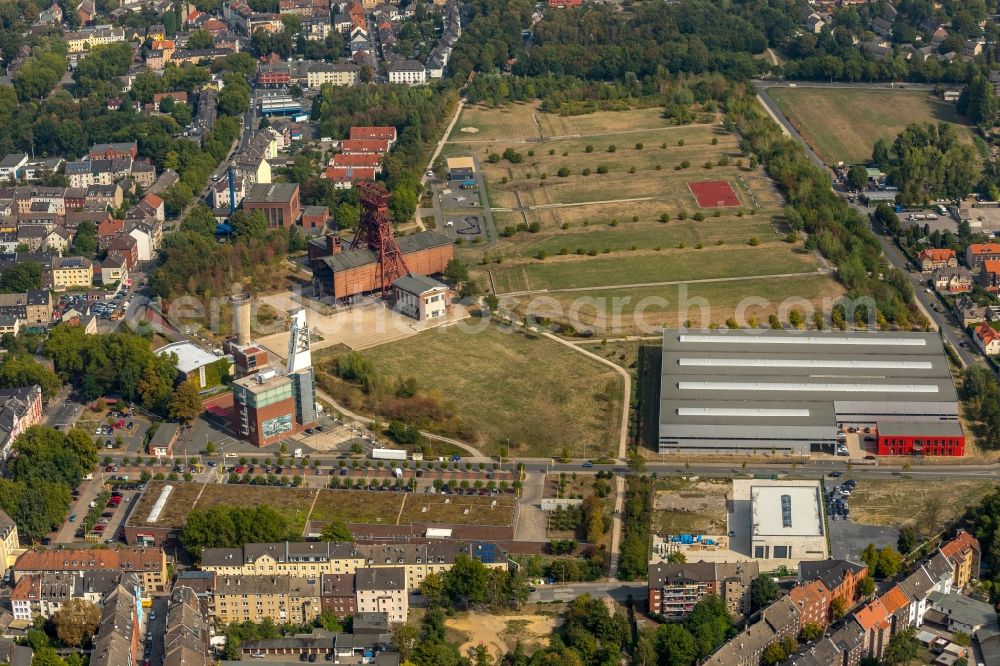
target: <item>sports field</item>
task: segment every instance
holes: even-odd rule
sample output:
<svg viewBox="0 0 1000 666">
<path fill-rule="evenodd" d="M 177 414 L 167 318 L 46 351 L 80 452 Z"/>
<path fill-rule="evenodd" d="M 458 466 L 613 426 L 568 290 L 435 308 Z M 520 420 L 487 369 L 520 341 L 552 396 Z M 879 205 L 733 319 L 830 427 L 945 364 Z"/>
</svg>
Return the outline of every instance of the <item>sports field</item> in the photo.
<svg viewBox="0 0 1000 666">
<path fill-rule="evenodd" d="M 547 456 L 567 446 L 576 457 L 616 451 L 622 395 L 621 377 L 608 368 L 542 336 L 532 339 L 520 333 L 508 333 L 491 324 L 476 332 L 467 330 L 464 324 L 422 332 L 407 339 L 365 350 L 362 355 L 371 362 L 379 377 L 415 376 L 422 389 L 438 397 L 479 436 L 473 443 L 483 451 L 495 452 L 509 441 L 515 455 Z"/>
<path fill-rule="evenodd" d="M 964 125 L 964 121 L 955 109 L 954 104 L 945 102 L 925 91 L 818 88 L 796 87 L 792 88 L 771 88 L 766 92 L 777 104 L 803 138 L 826 163 L 832 165 L 841 162 L 852 164 L 862 163 L 871 156 L 873 145 L 882 137 L 892 139 L 910 123 L 945 121 Z M 962 135 L 972 140 L 967 130 Z"/>
</svg>

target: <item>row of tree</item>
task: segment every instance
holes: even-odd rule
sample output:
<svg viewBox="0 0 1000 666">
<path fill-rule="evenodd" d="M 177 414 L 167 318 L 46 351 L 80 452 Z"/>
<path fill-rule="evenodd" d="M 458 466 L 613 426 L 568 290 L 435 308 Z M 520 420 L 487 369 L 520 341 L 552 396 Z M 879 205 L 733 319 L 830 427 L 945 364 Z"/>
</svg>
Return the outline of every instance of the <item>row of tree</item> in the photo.
<svg viewBox="0 0 1000 666">
<path fill-rule="evenodd" d="M 188 552 L 197 557 L 204 548 L 241 547 L 248 543 L 267 543 L 298 539 L 298 535 L 284 516 L 269 506 L 239 506 L 217 505 L 205 510 L 194 510 L 188 514 L 180 536 L 180 542 Z"/>
<path fill-rule="evenodd" d="M 80 482 L 83 476 L 97 464 L 98 457 L 94 441 L 88 432 L 76 428 L 65 433 L 45 426 L 33 426 L 20 435 L 14 442 L 13 455 L 0 482 L 0 506 L 17 524 L 22 542 L 34 542 L 61 525 L 65 521 L 66 507 L 71 503 L 71 492 Z"/>
<path fill-rule="evenodd" d="M 622 517 L 622 537 L 620 551 L 618 577 L 623 580 L 632 580 L 641 579 L 646 576 L 648 559 L 651 542 L 651 531 L 653 488 L 653 483 L 650 477 L 633 475 L 628 478 L 624 499 Z"/>
</svg>

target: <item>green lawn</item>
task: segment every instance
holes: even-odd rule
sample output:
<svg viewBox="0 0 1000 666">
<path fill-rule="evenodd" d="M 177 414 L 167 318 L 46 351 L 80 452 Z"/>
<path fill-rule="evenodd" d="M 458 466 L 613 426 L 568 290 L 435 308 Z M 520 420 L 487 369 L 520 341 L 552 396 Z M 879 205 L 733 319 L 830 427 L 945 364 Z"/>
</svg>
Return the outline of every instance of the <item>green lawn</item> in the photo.
<svg viewBox="0 0 1000 666">
<path fill-rule="evenodd" d="M 372 362 L 377 373 L 384 377 L 415 376 L 422 388 L 441 396 L 479 435 L 478 448 L 494 453 L 510 439 L 514 452 L 520 455 L 548 456 L 567 446 L 577 456 L 616 451 L 622 388 L 620 378 L 611 370 L 562 345 L 544 338 L 531 339 L 521 334 L 510 334 L 491 324 L 479 333 L 468 332 L 463 325 L 431 330 L 400 341 L 366 350 L 362 354 Z M 604 396 L 609 390 L 615 397 L 609 400 Z"/>
<path fill-rule="evenodd" d="M 560 257 L 519 266 L 502 265 L 490 268 L 498 280 L 506 284 L 527 280 L 527 289 L 534 290 L 608 286 L 805 272 L 814 270 L 817 264 L 814 255 L 794 251 L 792 246 L 784 244 L 754 246 L 709 246 L 699 250 L 692 248 L 666 250 L 652 253 L 590 258 Z M 508 279 L 505 274 L 513 272 L 517 277 L 516 281 Z"/>
<path fill-rule="evenodd" d="M 835 164 L 842 161 L 849 164 L 861 163 L 870 158 L 874 144 L 882 137 L 892 139 L 909 124 L 921 122 L 947 122 L 965 124 L 952 103 L 945 102 L 924 91 L 814 88 L 771 88 L 766 92 L 778 105 L 804 139 L 826 163 Z M 959 133 L 971 141 L 968 130 Z"/>
<path fill-rule="evenodd" d="M 691 220 L 662 223 L 649 221 L 633 223 L 630 219 L 619 219 L 617 225 L 603 224 L 576 225 L 564 231 L 557 228 L 536 233 L 520 232 L 505 240 L 505 254 L 512 256 L 532 257 L 541 251 L 553 257 L 564 249 L 573 254 L 579 249 L 601 251 L 608 249 L 614 252 L 636 249 L 675 248 L 680 242 L 691 248 L 700 243 L 713 246 L 719 240 L 731 245 L 742 245 L 749 242 L 751 237 L 756 237 L 762 242 L 783 242 L 775 236 L 770 225 L 770 215 L 708 218 L 700 222 Z M 520 214 L 508 214 L 517 217 L 494 219 L 500 229 L 506 224 L 517 224 Z M 529 213 L 529 219 L 535 218 Z"/>
</svg>

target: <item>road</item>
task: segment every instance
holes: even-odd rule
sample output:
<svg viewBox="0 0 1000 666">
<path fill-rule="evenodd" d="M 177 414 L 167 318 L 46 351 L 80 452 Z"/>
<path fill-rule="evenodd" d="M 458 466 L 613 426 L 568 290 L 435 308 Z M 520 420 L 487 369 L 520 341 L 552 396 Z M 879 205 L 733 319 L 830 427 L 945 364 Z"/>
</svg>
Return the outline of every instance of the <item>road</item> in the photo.
<svg viewBox="0 0 1000 666">
<path fill-rule="evenodd" d="M 84 406 L 71 398 L 71 387 L 67 386 L 62 388 L 58 394 L 49 401 L 45 408 L 45 423 L 53 428 L 68 430 L 76 421 Z"/>
<path fill-rule="evenodd" d="M 540 603 L 559 601 L 571 601 L 578 596 L 585 594 L 597 597 L 607 596 L 619 602 L 626 602 L 630 595 L 637 602 L 646 597 L 647 582 L 622 582 L 611 580 L 604 582 L 581 582 L 537 587 L 535 591 L 529 594 L 529 602 Z"/>
</svg>

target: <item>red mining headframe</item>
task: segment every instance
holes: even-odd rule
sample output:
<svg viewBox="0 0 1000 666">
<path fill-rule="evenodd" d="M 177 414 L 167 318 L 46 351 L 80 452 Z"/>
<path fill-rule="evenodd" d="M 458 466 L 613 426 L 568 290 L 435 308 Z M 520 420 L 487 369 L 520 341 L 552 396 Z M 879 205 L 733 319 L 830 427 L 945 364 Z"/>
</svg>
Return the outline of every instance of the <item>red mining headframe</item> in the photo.
<svg viewBox="0 0 1000 666">
<path fill-rule="evenodd" d="M 391 285 L 398 278 L 409 273 L 404 257 L 395 240 L 389 215 L 388 204 L 391 195 L 380 186 L 373 183 L 360 183 L 356 185 L 359 191 L 362 210 L 358 229 L 351 243 L 351 249 L 368 246 L 377 256 L 377 283 L 381 289 L 382 297 L 386 296 Z"/>
</svg>

